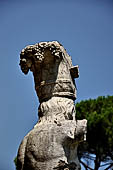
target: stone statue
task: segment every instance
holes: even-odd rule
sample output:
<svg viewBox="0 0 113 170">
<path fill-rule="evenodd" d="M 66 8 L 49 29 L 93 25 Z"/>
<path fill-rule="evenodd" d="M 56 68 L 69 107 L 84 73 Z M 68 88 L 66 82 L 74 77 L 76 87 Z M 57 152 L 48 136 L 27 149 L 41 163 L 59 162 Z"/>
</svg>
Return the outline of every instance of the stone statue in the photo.
<svg viewBox="0 0 113 170">
<path fill-rule="evenodd" d="M 79 170 L 80 166 L 77 155 L 77 147 L 79 142 L 83 141 L 86 131 L 86 127 L 87 121 L 83 120 L 75 121 L 75 105 L 74 101 L 76 98 L 76 87 L 74 79 L 80 76 L 79 75 L 78 66 L 73 66 L 72 64 L 71 57 L 67 53 L 63 46 L 57 41 L 53 41 L 51 42 L 41 42 L 34 45 L 28 46 L 21 51 L 20 58 L 20 63 L 21 69 L 26 75 L 29 70 L 33 72 L 35 87 L 36 92 L 39 99 L 40 104 L 38 110 L 38 114 L 39 118 L 38 122 L 35 126 L 24 138 L 19 148 L 17 158 L 17 170 Z"/>
</svg>

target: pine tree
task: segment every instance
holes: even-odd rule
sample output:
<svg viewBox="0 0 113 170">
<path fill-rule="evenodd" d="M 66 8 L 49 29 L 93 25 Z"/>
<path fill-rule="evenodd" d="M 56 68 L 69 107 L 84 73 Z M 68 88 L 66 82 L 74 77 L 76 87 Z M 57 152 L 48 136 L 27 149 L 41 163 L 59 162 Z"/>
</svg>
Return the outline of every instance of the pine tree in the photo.
<svg viewBox="0 0 113 170">
<path fill-rule="evenodd" d="M 106 164 L 108 164 L 108 168 L 106 168 L 106 170 L 113 166 L 113 96 L 101 97 L 101 96 L 96 99 L 92 99 L 86 100 L 76 104 L 76 111 L 77 113 L 76 118 L 79 119 L 84 119 L 84 118 L 88 120 L 87 133 L 87 141 L 79 145 L 78 152 L 80 160 L 83 165 L 87 170 L 88 168 L 93 170 L 93 168 L 88 166 L 88 165 L 81 161 L 81 158 L 83 158 L 87 160 L 94 161 L 94 166 L 95 164 L 94 170 L 98 170 L 101 166 L 101 162 L 103 162 Z M 91 154 L 95 154 L 95 157 L 92 157 Z"/>
</svg>

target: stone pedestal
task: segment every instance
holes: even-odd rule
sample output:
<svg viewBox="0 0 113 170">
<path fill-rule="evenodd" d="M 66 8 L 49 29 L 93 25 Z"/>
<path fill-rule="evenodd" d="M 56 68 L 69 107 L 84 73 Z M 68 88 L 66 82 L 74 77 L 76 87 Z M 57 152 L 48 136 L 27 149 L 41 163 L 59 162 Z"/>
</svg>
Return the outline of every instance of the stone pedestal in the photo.
<svg viewBox="0 0 113 170">
<path fill-rule="evenodd" d="M 35 89 L 40 102 L 38 111 L 39 121 L 31 131 L 24 138 L 20 146 L 18 151 L 17 162 L 17 170 L 55 170 L 79 170 L 80 166 L 77 155 L 77 147 L 79 143 L 84 140 L 84 136 L 86 132 L 86 126 L 87 122 L 86 120 L 76 121 L 75 118 L 75 106 L 74 101 L 76 98 L 76 87 L 74 79 L 79 77 L 78 66 L 73 67 L 72 64 L 71 58 L 61 44 L 55 41 L 50 42 L 43 42 L 36 44 L 32 46 L 28 46 L 24 49 L 22 51 L 20 55 L 20 65 L 22 70 L 26 75 L 30 69 L 33 73 L 35 85 Z"/>
</svg>

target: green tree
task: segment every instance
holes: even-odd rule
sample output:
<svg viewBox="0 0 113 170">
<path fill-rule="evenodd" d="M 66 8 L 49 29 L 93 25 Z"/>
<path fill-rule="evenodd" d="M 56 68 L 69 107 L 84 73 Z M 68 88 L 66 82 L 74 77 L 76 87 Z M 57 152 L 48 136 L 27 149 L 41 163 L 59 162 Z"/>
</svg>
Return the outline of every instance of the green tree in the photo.
<svg viewBox="0 0 113 170">
<path fill-rule="evenodd" d="M 78 150 L 80 161 L 86 169 L 91 169 L 93 170 L 93 168 L 81 161 L 81 158 L 85 158 L 83 159 L 94 161 L 94 166 L 95 164 L 94 170 L 98 170 L 101 166 L 101 162 L 105 162 L 104 163 L 109 166 L 106 169 L 106 170 L 113 166 L 113 96 L 106 96 L 108 97 L 101 96 L 103 97 L 99 97 L 96 99 L 92 99 L 86 100 L 76 104 L 76 111 L 77 113 L 76 118 L 79 119 L 84 119 L 84 118 L 88 120 L 87 131 L 87 138 L 86 142 L 80 144 Z M 96 157 L 92 157 L 91 154 L 95 154 Z"/>
<path fill-rule="evenodd" d="M 14 163 L 17 170 L 17 155 L 14 159 Z"/>
</svg>

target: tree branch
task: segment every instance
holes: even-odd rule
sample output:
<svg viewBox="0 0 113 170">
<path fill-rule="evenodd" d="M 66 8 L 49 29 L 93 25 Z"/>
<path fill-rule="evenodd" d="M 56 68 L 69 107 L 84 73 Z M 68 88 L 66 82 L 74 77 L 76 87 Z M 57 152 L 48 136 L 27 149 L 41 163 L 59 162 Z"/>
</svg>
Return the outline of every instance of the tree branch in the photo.
<svg viewBox="0 0 113 170">
<path fill-rule="evenodd" d="M 86 169 L 89 168 L 91 170 L 95 170 L 93 169 L 88 166 L 83 162 L 80 160 L 80 162 Z"/>
<path fill-rule="evenodd" d="M 109 168 L 113 167 L 113 163 L 109 165 L 105 170 L 109 170 Z"/>
</svg>

